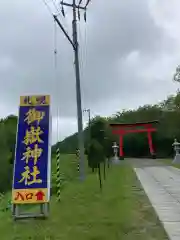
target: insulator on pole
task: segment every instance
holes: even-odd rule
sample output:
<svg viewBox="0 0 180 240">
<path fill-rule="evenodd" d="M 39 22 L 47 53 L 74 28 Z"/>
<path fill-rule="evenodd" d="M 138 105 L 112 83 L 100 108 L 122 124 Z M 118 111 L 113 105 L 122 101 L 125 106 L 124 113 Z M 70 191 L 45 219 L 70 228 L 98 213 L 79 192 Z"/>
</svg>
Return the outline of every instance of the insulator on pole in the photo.
<svg viewBox="0 0 180 240">
<path fill-rule="evenodd" d="M 80 10 L 78 8 L 78 18 L 80 21 Z"/>
<path fill-rule="evenodd" d="M 86 22 L 87 17 L 86 12 L 85 10 L 84 15 L 84 21 Z"/>
<path fill-rule="evenodd" d="M 65 17 L 64 7 L 62 5 L 61 12 L 64 17 Z"/>
</svg>

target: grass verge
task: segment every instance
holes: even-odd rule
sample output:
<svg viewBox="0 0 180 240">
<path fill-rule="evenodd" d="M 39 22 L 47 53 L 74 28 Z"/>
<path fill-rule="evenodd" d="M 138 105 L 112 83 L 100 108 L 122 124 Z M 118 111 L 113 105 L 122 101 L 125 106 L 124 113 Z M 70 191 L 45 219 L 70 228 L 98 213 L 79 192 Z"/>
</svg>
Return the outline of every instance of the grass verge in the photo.
<svg viewBox="0 0 180 240">
<path fill-rule="evenodd" d="M 174 160 L 170 159 L 163 159 L 162 162 L 167 165 L 170 166 L 172 166 L 180 169 L 180 164 L 173 164 L 172 161 Z"/>
<path fill-rule="evenodd" d="M 103 190 L 99 191 L 99 185 L 96 174 L 89 174 L 84 183 L 75 180 L 68 183 L 62 192 L 61 203 L 56 203 L 54 195 L 51 200 L 50 217 L 46 220 L 26 220 L 14 222 L 11 218 L 10 212 L 0 212 L 0 240 L 25 240 L 29 239 L 34 240 L 91 240 L 145 240 L 153 240 L 151 239 L 163 240 L 168 239 L 163 228 L 160 223 L 145 194 L 132 168 L 127 165 L 123 164 L 118 166 L 112 166 L 107 173 L 107 179 L 103 183 Z M 67 156 L 67 161 L 71 161 Z"/>
</svg>

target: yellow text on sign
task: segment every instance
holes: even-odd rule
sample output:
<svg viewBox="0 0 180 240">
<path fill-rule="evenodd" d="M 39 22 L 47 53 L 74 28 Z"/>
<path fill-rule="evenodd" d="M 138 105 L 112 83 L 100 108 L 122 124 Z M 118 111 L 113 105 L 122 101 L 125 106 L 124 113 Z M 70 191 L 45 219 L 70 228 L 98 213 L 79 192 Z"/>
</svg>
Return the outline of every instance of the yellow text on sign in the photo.
<svg viewBox="0 0 180 240">
<path fill-rule="evenodd" d="M 34 96 L 30 95 L 32 96 L 20 96 L 20 106 L 49 106 L 50 104 L 50 95 L 32 95 Z"/>
</svg>

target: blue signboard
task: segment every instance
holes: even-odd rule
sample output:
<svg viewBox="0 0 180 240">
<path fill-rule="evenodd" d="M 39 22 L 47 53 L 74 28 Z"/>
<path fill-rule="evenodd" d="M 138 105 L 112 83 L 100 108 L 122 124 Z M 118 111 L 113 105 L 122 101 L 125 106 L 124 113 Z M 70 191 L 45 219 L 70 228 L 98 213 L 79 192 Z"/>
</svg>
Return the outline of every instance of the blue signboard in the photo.
<svg viewBox="0 0 180 240">
<path fill-rule="evenodd" d="M 43 203 L 49 201 L 50 175 L 49 173 L 50 169 L 50 145 L 49 141 L 50 133 L 50 96 L 22 96 L 20 99 L 19 116 L 17 133 L 16 148 L 16 152 L 14 166 L 13 186 L 12 193 L 12 201 L 14 204 L 35 203 Z"/>
</svg>

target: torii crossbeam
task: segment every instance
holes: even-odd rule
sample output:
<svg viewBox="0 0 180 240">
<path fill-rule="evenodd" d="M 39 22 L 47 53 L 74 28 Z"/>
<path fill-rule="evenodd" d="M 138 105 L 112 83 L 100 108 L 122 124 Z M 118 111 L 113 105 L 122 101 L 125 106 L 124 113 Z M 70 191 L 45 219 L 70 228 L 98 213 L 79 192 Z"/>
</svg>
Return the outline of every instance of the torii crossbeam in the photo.
<svg viewBox="0 0 180 240">
<path fill-rule="evenodd" d="M 140 133 L 147 132 L 147 135 L 149 147 L 150 153 L 152 157 L 152 158 L 156 158 L 156 157 L 152 141 L 152 137 L 151 133 L 157 131 L 157 129 L 153 127 L 153 125 L 158 123 L 157 119 L 153 121 L 146 122 L 128 123 L 111 123 L 110 125 L 112 128 L 112 133 L 118 135 L 119 135 L 119 151 L 120 159 L 124 159 L 123 146 L 123 137 L 125 134 L 132 133 Z"/>
</svg>

